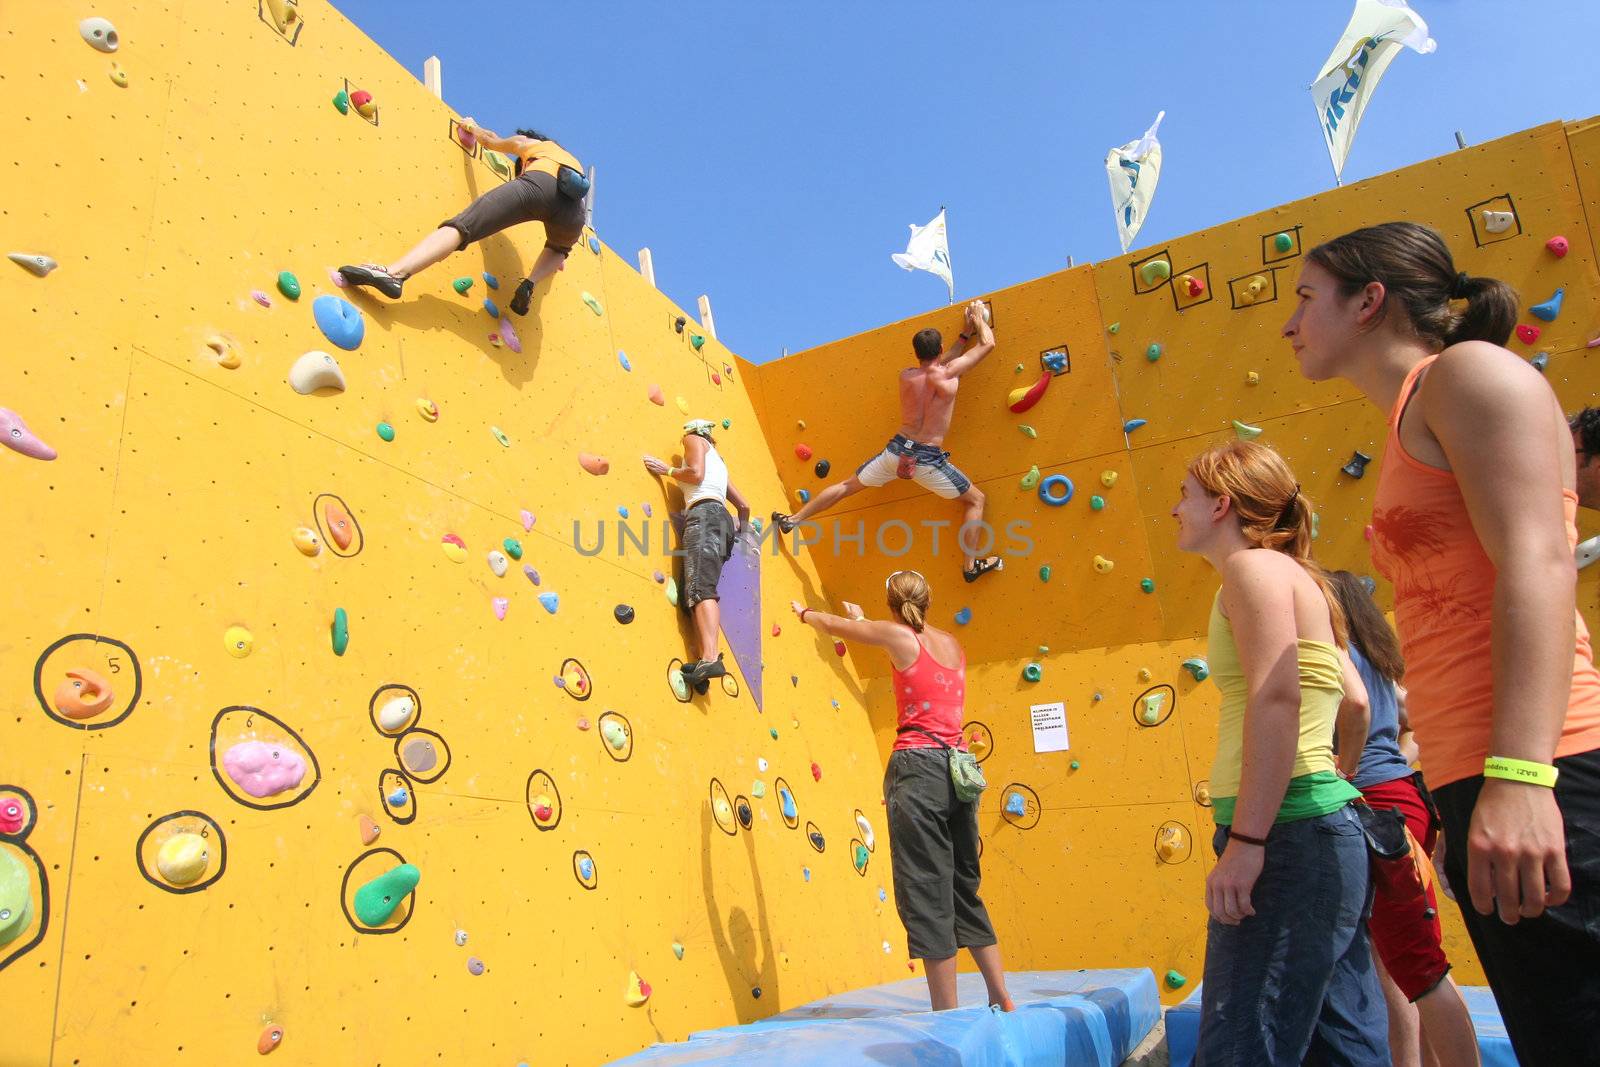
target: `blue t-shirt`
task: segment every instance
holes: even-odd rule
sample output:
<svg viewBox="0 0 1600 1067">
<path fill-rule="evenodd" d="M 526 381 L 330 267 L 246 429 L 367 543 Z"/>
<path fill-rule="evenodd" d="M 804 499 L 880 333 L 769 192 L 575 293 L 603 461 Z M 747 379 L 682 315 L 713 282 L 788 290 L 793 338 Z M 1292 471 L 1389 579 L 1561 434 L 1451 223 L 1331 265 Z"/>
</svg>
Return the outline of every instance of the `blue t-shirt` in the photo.
<svg viewBox="0 0 1600 1067">
<path fill-rule="evenodd" d="M 1399 722 L 1398 702 L 1394 684 L 1369 663 L 1352 641 L 1348 652 L 1368 691 L 1370 711 L 1369 735 L 1352 785 L 1360 790 L 1410 776 L 1413 772 L 1398 748 Z"/>
</svg>

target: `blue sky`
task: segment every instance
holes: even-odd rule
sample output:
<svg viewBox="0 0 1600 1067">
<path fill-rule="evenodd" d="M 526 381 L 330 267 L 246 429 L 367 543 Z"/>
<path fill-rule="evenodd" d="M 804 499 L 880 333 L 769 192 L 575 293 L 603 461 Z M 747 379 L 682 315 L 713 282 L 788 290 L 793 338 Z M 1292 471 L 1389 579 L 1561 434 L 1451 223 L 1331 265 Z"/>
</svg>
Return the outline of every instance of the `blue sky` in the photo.
<svg viewBox="0 0 1600 1067">
<path fill-rule="evenodd" d="M 658 285 L 685 309 L 709 293 L 720 340 L 758 363 L 942 305 L 945 286 L 931 274 L 903 272 L 888 260 L 918 225 L 947 205 L 958 300 L 1118 252 L 1103 159 L 1108 148 L 1135 139 L 1163 108 L 1161 185 L 1137 245 L 1150 244 L 1332 187 L 1332 172 L 1306 88 L 1350 17 L 1352 0 L 1267 0 L 1112 3 L 813 2 L 533 3 L 521 0 L 333 0 L 339 9 L 419 78 L 427 55 L 442 57 L 446 103 L 505 134 L 518 125 L 546 129 L 597 170 L 596 226 L 605 242 L 632 260 L 639 247 L 652 248 Z M 1600 84 L 1590 55 L 1600 38 L 1600 4 L 1590 0 L 1414 0 L 1439 45 L 1434 55 L 1402 54 L 1390 68 L 1365 116 L 1343 177 L 1349 182 L 1454 150 L 1457 129 L 1473 144 L 1555 119 L 1579 119 L 1600 112 Z"/>
</svg>

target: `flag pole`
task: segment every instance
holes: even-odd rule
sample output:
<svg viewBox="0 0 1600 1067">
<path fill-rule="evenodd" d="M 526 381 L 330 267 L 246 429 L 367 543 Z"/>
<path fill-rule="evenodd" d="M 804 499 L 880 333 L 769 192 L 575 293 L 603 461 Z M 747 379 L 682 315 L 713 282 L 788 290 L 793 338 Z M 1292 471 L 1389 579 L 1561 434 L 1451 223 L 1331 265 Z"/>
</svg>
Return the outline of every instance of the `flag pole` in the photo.
<svg viewBox="0 0 1600 1067">
<path fill-rule="evenodd" d="M 951 266 L 952 279 L 951 283 L 947 290 L 948 297 L 947 302 L 947 306 L 953 305 L 953 262 Z M 947 210 L 945 205 L 941 204 L 940 212 L 943 217 Z M 946 216 L 946 244 L 948 248 L 948 220 Z"/>
</svg>

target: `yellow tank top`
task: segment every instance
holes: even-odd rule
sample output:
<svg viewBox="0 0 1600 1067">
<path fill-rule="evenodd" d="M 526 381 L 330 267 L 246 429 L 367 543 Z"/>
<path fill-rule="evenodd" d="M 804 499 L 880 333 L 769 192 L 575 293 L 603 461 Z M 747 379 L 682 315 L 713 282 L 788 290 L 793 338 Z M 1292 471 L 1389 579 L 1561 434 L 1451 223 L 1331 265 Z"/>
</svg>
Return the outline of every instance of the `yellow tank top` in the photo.
<svg viewBox="0 0 1600 1067">
<path fill-rule="evenodd" d="M 1327 642 L 1301 639 L 1297 642 L 1301 704 L 1299 740 L 1291 779 L 1321 772 L 1335 772 L 1332 741 L 1337 711 L 1343 697 L 1342 671 L 1336 646 Z M 1220 589 L 1215 597 L 1209 623 L 1208 658 L 1211 679 L 1221 692 L 1217 751 L 1211 774 L 1211 794 L 1217 799 L 1237 797 L 1241 778 L 1245 712 L 1248 689 L 1230 622 L 1221 612 Z"/>
<path fill-rule="evenodd" d="M 555 141 L 535 141 L 521 153 L 522 173 L 535 171 L 557 176 L 560 166 L 564 165 L 582 173 L 582 164 Z"/>
</svg>

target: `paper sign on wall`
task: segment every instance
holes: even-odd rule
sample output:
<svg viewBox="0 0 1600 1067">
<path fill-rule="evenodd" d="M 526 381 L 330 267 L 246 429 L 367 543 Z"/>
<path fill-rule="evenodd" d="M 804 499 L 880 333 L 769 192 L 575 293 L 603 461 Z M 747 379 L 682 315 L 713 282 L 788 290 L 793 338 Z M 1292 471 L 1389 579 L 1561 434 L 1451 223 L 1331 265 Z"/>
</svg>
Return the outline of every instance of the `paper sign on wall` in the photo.
<svg viewBox="0 0 1600 1067">
<path fill-rule="evenodd" d="M 1035 753 L 1066 751 L 1069 747 L 1068 731 L 1064 702 L 1030 705 L 1034 748 Z"/>
</svg>

